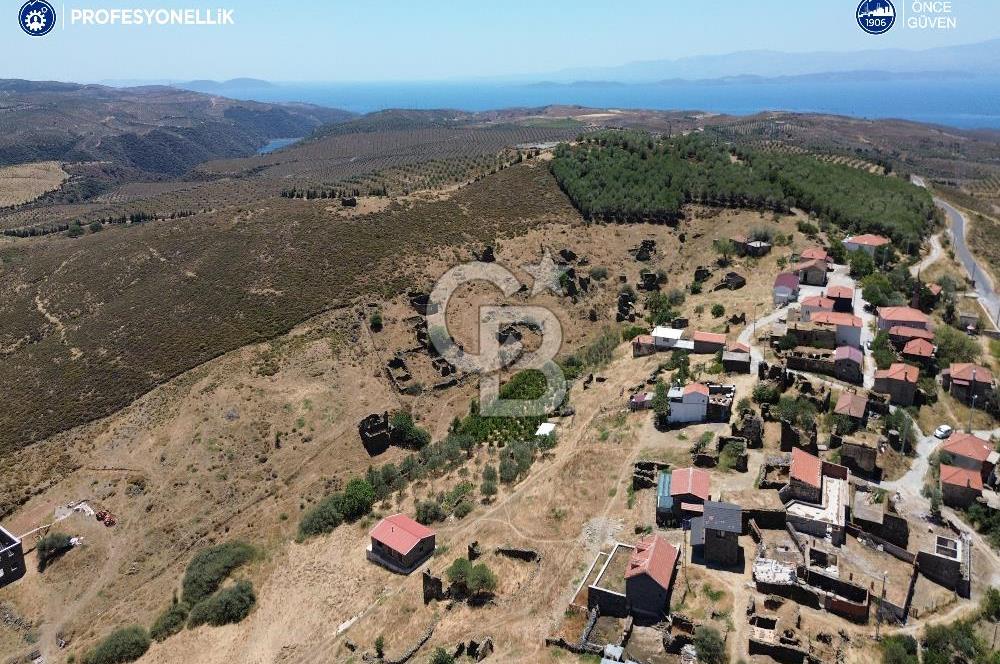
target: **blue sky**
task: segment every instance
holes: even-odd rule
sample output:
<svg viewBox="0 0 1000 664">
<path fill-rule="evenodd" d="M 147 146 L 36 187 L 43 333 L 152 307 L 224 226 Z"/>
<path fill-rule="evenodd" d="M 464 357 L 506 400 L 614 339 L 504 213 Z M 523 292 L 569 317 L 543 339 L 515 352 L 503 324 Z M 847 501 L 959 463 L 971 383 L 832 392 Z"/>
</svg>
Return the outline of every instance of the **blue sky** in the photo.
<svg viewBox="0 0 1000 664">
<path fill-rule="evenodd" d="M 798 2 L 763 0 L 709 0 L 683 3 L 672 0 L 636 0 L 620 2 L 581 0 L 506 0 L 499 2 L 412 0 L 319 1 L 205 0 L 52 0 L 64 24 L 45 37 L 30 38 L 19 31 L 15 15 L 23 0 L 7 0 L 9 18 L 0 23 L 0 77 L 90 82 L 111 79 L 222 79 L 245 76 L 280 81 L 381 81 L 462 79 L 513 74 L 539 74 L 562 69 L 756 49 L 771 49 L 795 52 L 818 50 L 847 51 L 882 47 L 921 48 L 975 42 L 1000 37 L 1000 3 L 995 0 L 952 0 L 956 30 L 919 30 L 896 27 L 881 37 L 864 34 L 854 21 L 855 0 L 809 0 Z M 71 26 L 65 19 L 73 7 L 204 8 L 234 8 L 236 25 L 223 27 L 187 26 L 179 27 Z M 911 12 L 913 3 L 896 0 L 897 11 Z"/>
</svg>

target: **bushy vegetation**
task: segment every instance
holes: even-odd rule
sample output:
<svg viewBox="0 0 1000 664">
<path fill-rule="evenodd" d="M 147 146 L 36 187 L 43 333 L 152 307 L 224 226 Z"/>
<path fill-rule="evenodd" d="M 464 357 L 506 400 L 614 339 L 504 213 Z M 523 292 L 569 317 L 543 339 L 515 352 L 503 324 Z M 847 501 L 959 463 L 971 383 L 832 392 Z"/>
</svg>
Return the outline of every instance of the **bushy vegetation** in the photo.
<svg viewBox="0 0 1000 664">
<path fill-rule="evenodd" d="M 99 644 L 85 654 L 82 659 L 83 664 L 122 664 L 139 659 L 149 648 L 151 644 L 150 636 L 143 627 L 135 625 L 116 630 L 103 639 Z"/>
<path fill-rule="evenodd" d="M 330 532 L 345 521 L 352 522 L 369 513 L 376 500 L 375 488 L 364 478 L 352 478 L 343 491 L 328 495 L 304 515 L 299 525 L 299 535 L 303 537 Z"/>
<path fill-rule="evenodd" d="M 725 642 L 718 630 L 710 626 L 701 626 L 696 628 L 694 636 L 693 643 L 697 652 L 699 661 L 708 664 L 721 664 L 729 660 L 725 651 Z"/>
<path fill-rule="evenodd" d="M 390 424 L 392 428 L 392 436 L 395 443 L 401 446 L 419 450 L 428 444 L 431 439 L 430 433 L 426 430 L 420 427 L 416 426 L 410 414 L 404 411 L 397 411 L 392 414 L 390 418 Z"/>
<path fill-rule="evenodd" d="M 446 574 L 450 582 L 455 585 L 463 592 L 473 595 L 492 593 L 497 588 L 497 578 L 485 563 L 472 564 L 467 558 L 457 558 L 447 570 Z"/>
<path fill-rule="evenodd" d="M 981 349 L 977 342 L 966 334 L 947 325 L 938 325 L 935 330 L 935 344 L 937 348 L 937 360 L 940 366 L 945 367 L 953 363 L 976 362 L 981 354 Z"/>
<path fill-rule="evenodd" d="M 188 618 L 188 627 L 194 627 L 204 624 L 218 626 L 237 623 L 243 620 L 253 608 L 256 602 L 256 597 L 251 583 L 246 580 L 241 580 L 232 586 L 224 589 L 212 596 L 205 599 L 193 607 Z"/>
<path fill-rule="evenodd" d="M 734 152 L 711 137 L 694 134 L 662 140 L 640 131 L 603 131 L 583 136 L 576 146 L 560 145 L 550 166 L 557 181 L 586 219 L 610 221 L 670 221 L 677 218 L 684 203 L 696 202 L 732 207 L 783 210 L 798 206 L 850 232 L 886 234 L 915 253 L 928 222 L 937 215 L 929 193 L 901 178 L 881 176 L 847 166 L 824 162 L 808 155 L 774 153 L 741 148 Z"/>
<path fill-rule="evenodd" d="M 187 603 L 182 601 L 176 601 L 175 597 L 175 601 L 162 613 L 156 618 L 150 629 L 150 636 L 156 641 L 161 642 L 182 630 L 187 621 L 190 609 Z"/>
<path fill-rule="evenodd" d="M 254 548 L 242 541 L 232 541 L 207 548 L 198 552 L 189 564 L 182 582 L 182 600 L 191 607 L 213 594 L 234 570 L 252 560 L 256 553 Z"/>
<path fill-rule="evenodd" d="M 918 645 L 916 640 L 911 635 L 895 634 L 884 638 L 881 643 L 883 664 L 916 664 L 918 661 L 917 651 Z"/>
<path fill-rule="evenodd" d="M 38 541 L 36 547 L 38 571 L 43 572 L 50 563 L 68 551 L 72 548 L 71 539 L 69 535 L 58 532 L 54 532 L 48 534 Z"/>
</svg>

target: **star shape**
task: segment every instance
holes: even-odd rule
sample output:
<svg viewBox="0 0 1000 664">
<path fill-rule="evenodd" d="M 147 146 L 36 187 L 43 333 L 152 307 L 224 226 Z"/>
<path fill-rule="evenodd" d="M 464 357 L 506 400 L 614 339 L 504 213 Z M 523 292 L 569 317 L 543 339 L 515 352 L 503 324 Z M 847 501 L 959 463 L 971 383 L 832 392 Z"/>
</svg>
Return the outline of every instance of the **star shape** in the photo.
<svg viewBox="0 0 1000 664">
<path fill-rule="evenodd" d="M 560 282 L 561 276 L 566 272 L 566 268 L 558 265 L 553 260 L 549 251 L 545 249 L 541 260 L 536 264 L 526 263 L 521 267 L 532 276 L 533 280 L 531 295 L 536 295 L 548 289 L 557 295 L 562 295 L 562 288 Z"/>
</svg>

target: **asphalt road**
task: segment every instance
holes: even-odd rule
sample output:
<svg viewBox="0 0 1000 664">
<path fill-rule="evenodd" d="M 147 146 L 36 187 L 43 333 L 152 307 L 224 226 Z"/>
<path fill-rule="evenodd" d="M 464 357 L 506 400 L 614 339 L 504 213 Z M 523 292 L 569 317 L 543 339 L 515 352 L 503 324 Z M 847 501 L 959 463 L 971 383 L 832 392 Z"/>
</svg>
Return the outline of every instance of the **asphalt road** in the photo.
<svg viewBox="0 0 1000 664">
<path fill-rule="evenodd" d="M 952 243 L 956 256 L 975 282 L 975 291 L 981 302 L 991 318 L 996 322 L 1000 316 L 1000 299 L 989 275 L 977 262 L 968 248 L 965 235 L 967 221 L 964 214 L 942 199 L 935 197 L 933 202 L 944 211 L 948 219 Z M 918 186 L 926 187 L 923 177 L 911 176 L 911 181 Z"/>
</svg>

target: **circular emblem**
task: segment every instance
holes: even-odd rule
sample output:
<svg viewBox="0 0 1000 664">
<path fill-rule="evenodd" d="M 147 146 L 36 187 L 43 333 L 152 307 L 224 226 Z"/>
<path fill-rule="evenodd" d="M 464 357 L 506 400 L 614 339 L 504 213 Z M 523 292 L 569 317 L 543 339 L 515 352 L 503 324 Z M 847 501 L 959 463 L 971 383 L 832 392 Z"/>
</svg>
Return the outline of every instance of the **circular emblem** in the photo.
<svg viewBox="0 0 1000 664">
<path fill-rule="evenodd" d="M 52 5 L 47 0 L 29 0 L 21 6 L 19 13 L 19 24 L 22 30 L 30 36 L 42 36 L 48 34 L 56 25 L 56 13 Z"/>
<path fill-rule="evenodd" d="M 856 18 L 859 25 L 865 32 L 876 35 L 885 33 L 894 25 L 896 14 L 894 6 L 890 0 L 862 0 L 859 4 L 856 11 Z"/>
</svg>

